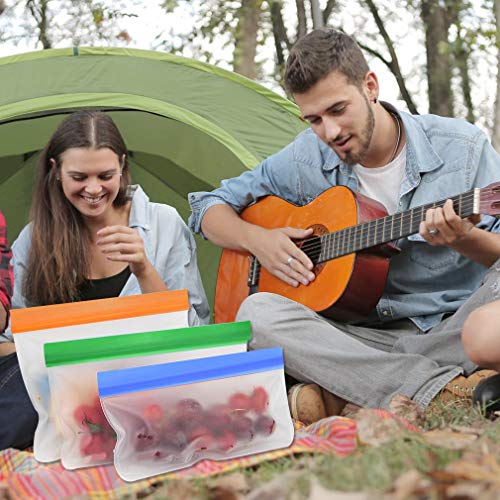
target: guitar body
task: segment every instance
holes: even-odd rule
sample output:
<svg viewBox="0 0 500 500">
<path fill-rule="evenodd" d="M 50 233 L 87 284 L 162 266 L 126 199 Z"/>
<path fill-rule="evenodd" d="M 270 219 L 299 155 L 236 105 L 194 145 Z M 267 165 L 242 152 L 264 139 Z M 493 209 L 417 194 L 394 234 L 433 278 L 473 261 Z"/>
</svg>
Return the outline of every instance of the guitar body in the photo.
<svg viewBox="0 0 500 500">
<path fill-rule="evenodd" d="M 300 285 L 296 288 L 291 286 L 280 280 L 262 268 L 258 285 L 258 292 L 269 292 L 281 295 L 300 303 L 329 318 L 343 320 L 365 317 L 376 305 L 383 291 L 388 272 L 390 252 L 386 248 L 376 247 L 370 250 L 343 256 L 317 265 L 314 269 L 317 278 L 307 286 Z M 268 196 L 243 211 L 241 217 L 246 221 L 270 229 L 284 227 L 308 228 L 313 227 L 314 234 L 318 235 L 336 231 L 387 215 L 383 206 L 379 203 L 342 186 L 337 186 L 327 190 L 307 205 L 298 207 L 276 197 Z M 240 305 L 250 292 L 247 282 L 251 260 L 250 253 L 224 249 L 220 260 L 215 297 L 215 322 L 220 323 L 234 321 Z"/>
</svg>

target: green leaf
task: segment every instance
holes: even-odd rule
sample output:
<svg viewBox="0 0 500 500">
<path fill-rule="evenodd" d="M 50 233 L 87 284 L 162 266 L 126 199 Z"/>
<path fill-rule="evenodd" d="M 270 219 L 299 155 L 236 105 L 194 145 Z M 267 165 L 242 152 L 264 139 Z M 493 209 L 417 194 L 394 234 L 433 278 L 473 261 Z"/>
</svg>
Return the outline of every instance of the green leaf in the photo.
<svg viewBox="0 0 500 500">
<path fill-rule="evenodd" d="M 90 433 L 93 434 L 102 432 L 102 426 L 93 422 L 86 417 L 85 418 L 83 422 L 89 429 Z"/>
</svg>

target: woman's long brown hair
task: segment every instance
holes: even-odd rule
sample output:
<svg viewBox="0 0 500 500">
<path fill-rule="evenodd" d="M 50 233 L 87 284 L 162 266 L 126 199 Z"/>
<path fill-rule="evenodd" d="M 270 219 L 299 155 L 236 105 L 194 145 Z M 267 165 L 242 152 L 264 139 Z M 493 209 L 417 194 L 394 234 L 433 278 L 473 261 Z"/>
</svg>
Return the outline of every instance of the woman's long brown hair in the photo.
<svg viewBox="0 0 500 500">
<path fill-rule="evenodd" d="M 91 234 L 80 213 L 67 199 L 58 180 L 60 174 L 61 156 L 69 148 L 86 148 L 97 149 L 108 148 L 115 152 L 120 160 L 125 156 L 119 190 L 113 206 L 122 206 L 128 201 L 127 188 L 130 182 L 130 175 L 126 158 L 127 150 L 123 139 L 113 120 L 103 112 L 95 111 L 79 111 L 70 115 L 61 123 L 40 155 L 37 166 L 37 172 L 30 215 L 31 223 L 31 246 L 23 283 L 23 293 L 30 306 L 46 305 L 73 301 L 78 299 L 77 287 L 89 277 L 89 253 Z"/>
</svg>

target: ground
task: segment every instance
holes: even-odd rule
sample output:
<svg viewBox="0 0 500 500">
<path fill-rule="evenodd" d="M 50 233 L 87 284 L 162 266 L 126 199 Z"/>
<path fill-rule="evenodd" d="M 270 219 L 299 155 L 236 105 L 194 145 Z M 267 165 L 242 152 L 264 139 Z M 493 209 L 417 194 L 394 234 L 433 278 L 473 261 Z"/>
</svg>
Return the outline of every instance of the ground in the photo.
<svg viewBox="0 0 500 500">
<path fill-rule="evenodd" d="M 152 500 L 160 499 L 275 500 L 283 499 L 336 500 L 397 500 L 409 498 L 428 499 L 480 499 L 491 500 L 500 498 L 500 418 L 496 415 L 485 416 L 479 409 L 473 409 L 468 401 L 435 402 L 425 413 L 419 412 L 403 398 L 393 410 L 415 425 L 416 431 L 409 430 L 396 420 L 383 420 L 370 410 L 362 410 L 353 416 L 357 420 L 359 444 L 355 452 L 344 458 L 320 454 L 302 454 L 264 463 L 251 468 L 207 479 L 177 480 L 157 484 L 137 497 Z"/>
</svg>

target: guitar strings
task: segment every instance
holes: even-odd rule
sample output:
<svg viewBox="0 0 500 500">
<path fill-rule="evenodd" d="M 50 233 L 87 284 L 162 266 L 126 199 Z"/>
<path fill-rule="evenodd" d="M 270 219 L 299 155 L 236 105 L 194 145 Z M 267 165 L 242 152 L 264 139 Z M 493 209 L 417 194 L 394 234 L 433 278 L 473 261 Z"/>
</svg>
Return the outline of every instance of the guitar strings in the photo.
<svg viewBox="0 0 500 500">
<path fill-rule="evenodd" d="M 392 218 L 392 226 L 396 220 L 402 233 L 410 229 L 415 222 L 419 223 L 426 219 L 417 220 L 413 220 L 414 212 L 418 210 L 422 211 L 442 205 L 450 198 L 447 198 L 430 204 L 415 207 L 408 211 L 393 214 L 377 219 L 366 221 L 355 226 L 351 226 L 323 235 L 314 236 L 304 240 L 304 244 L 299 248 L 305 252 L 312 252 L 318 249 L 320 254 L 323 246 L 333 246 L 336 236 L 342 237 L 347 236 L 347 232 L 350 231 L 348 247 L 353 239 L 354 244 L 357 237 L 367 229 L 368 229 L 370 224 L 373 225 L 377 222 L 381 226 L 375 231 L 379 232 L 380 227 L 382 227 L 382 239 L 386 230 L 386 221 Z M 460 208 L 466 209 L 471 207 L 463 205 L 474 200 L 475 192 L 473 190 L 451 198 L 453 202 L 460 202 Z M 260 275 L 261 263 L 257 261 L 254 269 L 250 272 L 253 274 Z M 354 250 L 346 251 L 343 247 L 343 252 L 336 256 L 346 255 L 354 252 Z M 340 240 L 336 243 L 340 248 Z M 401 219 L 395 219 L 399 215 Z M 346 246 L 344 241 L 342 247 Z M 376 243 L 369 246 L 376 246 Z"/>
<path fill-rule="evenodd" d="M 375 225 L 375 220 L 366 221 L 356 226 L 350 226 L 334 232 L 306 239 L 304 244 L 300 248 L 303 250 L 312 250 L 334 241 L 336 237 L 347 237 L 354 240 L 364 233 L 369 227 Z M 420 224 L 423 219 L 419 220 L 413 220 L 413 216 L 403 215 L 396 219 L 397 213 L 393 216 L 385 217 L 380 219 L 376 219 L 378 226 L 376 230 L 378 236 L 384 238 L 386 231 L 392 226 L 388 219 L 393 218 L 392 229 L 394 225 L 399 226 L 402 233 L 408 230 L 416 223 Z M 366 231 L 367 236 L 370 231 Z"/>
<path fill-rule="evenodd" d="M 418 210 L 422 211 L 437 206 L 441 203 L 443 203 L 447 200 L 414 208 L 408 211 L 412 213 L 404 212 L 398 213 L 378 219 L 366 221 L 356 226 L 349 226 L 340 230 L 323 235 L 316 236 L 306 239 L 304 243 L 300 248 L 304 251 L 311 251 L 319 249 L 326 244 L 333 243 L 336 236 L 347 236 L 347 232 L 350 231 L 348 238 L 355 241 L 357 237 L 372 225 L 379 224 L 379 228 L 377 228 L 377 234 L 381 226 L 382 230 L 382 239 L 386 230 L 392 223 L 387 221 L 393 218 L 392 225 L 393 228 L 396 221 L 396 226 L 400 226 L 401 232 L 409 230 L 415 222 L 419 223 L 426 219 L 414 220 L 414 212 Z M 465 202 L 473 201 L 474 197 L 474 193 L 470 192 L 463 195 L 460 201 L 465 205 Z M 453 201 L 459 201 L 459 199 L 452 198 Z M 469 208 L 465 206 L 461 206 L 461 208 Z"/>
</svg>

